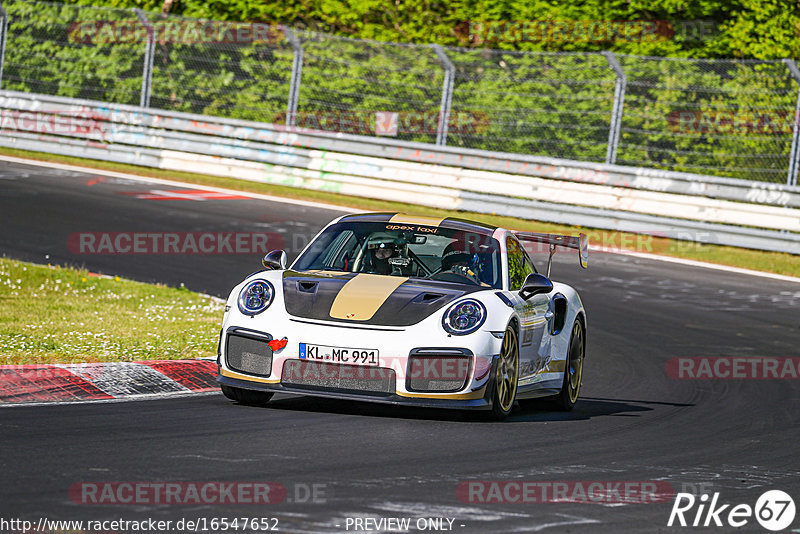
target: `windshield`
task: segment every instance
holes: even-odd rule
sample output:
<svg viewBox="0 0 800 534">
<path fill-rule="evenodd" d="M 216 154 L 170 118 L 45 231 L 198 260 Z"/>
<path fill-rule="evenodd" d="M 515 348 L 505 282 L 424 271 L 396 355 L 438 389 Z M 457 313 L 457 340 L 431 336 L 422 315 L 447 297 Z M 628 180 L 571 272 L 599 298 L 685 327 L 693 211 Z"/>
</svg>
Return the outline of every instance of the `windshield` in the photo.
<svg viewBox="0 0 800 534">
<path fill-rule="evenodd" d="M 328 227 L 296 261 L 292 268 L 299 271 L 314 270 L 328 270 L 386 275 L 435 280 L 456 283 L 501 288 L 501 268 L 499 242 L 490 236 L 433 226 L 404 225 L 388 222 L 343 222 Z"/>
</svg>

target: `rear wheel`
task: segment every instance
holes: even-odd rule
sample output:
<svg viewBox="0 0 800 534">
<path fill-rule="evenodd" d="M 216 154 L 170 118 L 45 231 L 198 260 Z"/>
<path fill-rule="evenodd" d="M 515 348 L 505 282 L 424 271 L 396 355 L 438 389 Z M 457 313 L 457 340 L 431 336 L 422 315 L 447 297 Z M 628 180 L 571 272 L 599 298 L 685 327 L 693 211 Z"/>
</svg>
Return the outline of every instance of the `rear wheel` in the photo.
<svg viewBox="0 0 800 534">
<path fill-rule="evenodd" d="M 585 353 L 585 335 L 583 327 L 580 321 L 576 320 L 573 326 L 568 353 L 566 361 L 563 384 L 560 393 L 554 398 L 555 404 L 555 408 L 562 411 L 571 411 L 578 399 L 582 381 L 582 371 Z"/>
<path fill-rule="evenodd" d="M 518 383 L 519 351 L 517 334 L 513 326 L 509 325 L 504 336 L 496 371 L 491 415 L 494 420 L 503 420 L 510 414 L 515 401 Z"/>
<path fill-rule="evenodd" d="M 259 406 L 267 404 L 272 397 L 273 393 L 251 390 L 235 387 L 225 385 L 221 385 L 221 391 L 227 398 L 238 402 L 242 404 Z"/>
</svg>

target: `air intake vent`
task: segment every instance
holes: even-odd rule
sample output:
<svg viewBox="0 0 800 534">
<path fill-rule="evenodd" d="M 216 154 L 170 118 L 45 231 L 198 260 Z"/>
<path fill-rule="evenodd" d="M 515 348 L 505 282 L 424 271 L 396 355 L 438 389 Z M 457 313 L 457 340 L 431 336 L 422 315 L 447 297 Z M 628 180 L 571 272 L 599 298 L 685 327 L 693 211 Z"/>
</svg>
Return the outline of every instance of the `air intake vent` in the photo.
<svg viewBox="0 0 800 534">
<path fill-rule="evenodd" d="M 319 283 L 315 281 L 298 281 L 298 291 L 304 292 L 313 293 L 316 289 Z"/>
<path fill-rule="evenodd" d="M 409 358 L 406 386 L 409 391 L 424 392 L 454 392 L 462 390 L 466 385 L 473 359 L 471 355 L 437 354 L 424 350 L 419 350 L 425 354 L 411 354 Z"/>
<path fill-rule="evenodd" d="M 232 333 L 227 336 L 226 353 L 226 360 L 229 367 L 237 371 L 248 374 L 266 377 L 270 376 L 272 362 L 273 352 L 267 343 L 268 339 L 263 339 Z"/>
</svg>

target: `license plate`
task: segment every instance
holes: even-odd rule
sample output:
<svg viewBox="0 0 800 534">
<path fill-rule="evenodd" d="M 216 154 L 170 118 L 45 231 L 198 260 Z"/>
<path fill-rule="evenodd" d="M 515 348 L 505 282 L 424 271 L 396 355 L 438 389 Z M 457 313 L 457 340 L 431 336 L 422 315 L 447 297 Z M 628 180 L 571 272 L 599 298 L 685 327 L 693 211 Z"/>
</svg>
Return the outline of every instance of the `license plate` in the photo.
<svg viewBox="0 0 800 534">
<path fill-rule="evenodd" d="M 299 359 L 326 361 L 334 363 L 342 363 L 367 366 L 379 366 L 379 351 L 375 349 L 350 348 L 325 346 L 303 343 L 299 343 Z"/>
</svg>

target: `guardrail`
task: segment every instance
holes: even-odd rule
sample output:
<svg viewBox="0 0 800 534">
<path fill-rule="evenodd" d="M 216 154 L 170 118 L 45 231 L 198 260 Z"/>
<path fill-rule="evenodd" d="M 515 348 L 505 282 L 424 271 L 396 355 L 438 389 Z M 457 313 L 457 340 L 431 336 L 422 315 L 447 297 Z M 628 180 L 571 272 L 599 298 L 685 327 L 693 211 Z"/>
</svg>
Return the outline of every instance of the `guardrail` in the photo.
<svg viewBox="0 0 800 534">
<path fill-rule="evenodd" d="M 510 154 L 306 130 L 276 125 L 159 110 L 132 106 L 0 90 L 0 146 L 148 166 L 169 170 L 195 172 L 464 211 L 499 214 L 566 224 L 657 235 L 686 240 L 800 254 L 800 187 L 629 167 Z"/>
</svg>

